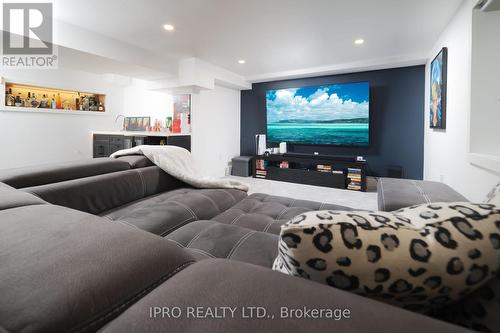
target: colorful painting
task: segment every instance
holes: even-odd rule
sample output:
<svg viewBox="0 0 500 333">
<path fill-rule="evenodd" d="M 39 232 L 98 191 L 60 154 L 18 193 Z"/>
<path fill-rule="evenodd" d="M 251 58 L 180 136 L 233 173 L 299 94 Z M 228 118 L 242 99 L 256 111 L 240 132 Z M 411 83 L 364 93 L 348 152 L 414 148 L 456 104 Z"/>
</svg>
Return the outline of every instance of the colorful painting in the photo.
<svg viewBox="0 0 500 333">
<path fill-rule="evenodd" d="M 447 81 L 447 49 L 445 46 L 434 59 L 431 63 L 430 84 L 430 128 L 441 129 L 446 129 L 446 103 Z"/>
<path fill-rule="evenodd" d="M 360 82 L 358 83 L 336 84 L 328 85 L 272 90 L 267 91 L 266 95 L 267 115 L 267 139 L 269 143 L 287 142 L 292 144 L 315 145 L 360 146 L 369 146 L 369 82 Z"/>
</svg>

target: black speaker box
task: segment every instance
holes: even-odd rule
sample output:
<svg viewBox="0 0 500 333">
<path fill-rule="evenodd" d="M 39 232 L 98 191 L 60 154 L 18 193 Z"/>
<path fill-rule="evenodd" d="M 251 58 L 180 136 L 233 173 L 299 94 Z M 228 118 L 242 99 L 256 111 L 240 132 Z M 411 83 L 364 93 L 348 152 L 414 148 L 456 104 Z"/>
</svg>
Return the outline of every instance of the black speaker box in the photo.
<svg viewBox="0 0 500 333">
<path fill-rule="evenodd" d="M 387 169 L 387 177 L 392 178 L 403 178 L 403 168 L 400 166 L 389 166 Z"/>
</svg>

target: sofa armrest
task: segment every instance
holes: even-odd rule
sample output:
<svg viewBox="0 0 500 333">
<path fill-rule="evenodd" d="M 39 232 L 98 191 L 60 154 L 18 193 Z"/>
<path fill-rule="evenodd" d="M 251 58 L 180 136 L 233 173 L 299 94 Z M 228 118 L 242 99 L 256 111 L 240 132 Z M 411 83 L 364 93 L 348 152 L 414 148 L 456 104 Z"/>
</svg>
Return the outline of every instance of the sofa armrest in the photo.
<svg viewBox="0 0 500 333">
<path fill-rule="evenodd" d="M 469 330 L 337 289 L 299 278 L 285 275 L 266 268 L 244 263 L 222 259 L 208 259 L 196 263 L 178 273 L 128 309 L 104 328 L 102 332 L 134 332 L 138 331 L 151 332 L 343 332 L 443 332 L 465 332 Z M 304 315 L 304 309 L 322 311 L 321 318 L 309 318 Z M 327 318 L 328 309 L 337 311 L 332 318 Z M 265 310 L 265 318 L 256 318 L 257 314 L 262 315 Z M 260 311 L 255 309 L 251 313 L 251 307 L 259 307 Z M 220 318 L 212 318 L 216 311 Z M 299 310 L 292 315 L 292 309 Z"/>
<path fill-rule="evenodd" d="M 48 164 L 12 169 L 0 170 L 0 181 L 9 185 L 15 188 L 24 188 L 49 184 L 98 175 L 127 170 L 131 168 L 130 164 L 127 161 L 105 158 L 89 159 L 70 162 Z"/>
<path fill-rule="evenodd" d="M 463 202 L 468 201 L 466 198 L 446 184 L 432 181 L 424 181 L 404 179 L 386 178 L 380 178 L 377 185 L 378 201 L 378 209 L 382 211 L 393 211 L 410 206 L 435 202 Z"/>
</svg>

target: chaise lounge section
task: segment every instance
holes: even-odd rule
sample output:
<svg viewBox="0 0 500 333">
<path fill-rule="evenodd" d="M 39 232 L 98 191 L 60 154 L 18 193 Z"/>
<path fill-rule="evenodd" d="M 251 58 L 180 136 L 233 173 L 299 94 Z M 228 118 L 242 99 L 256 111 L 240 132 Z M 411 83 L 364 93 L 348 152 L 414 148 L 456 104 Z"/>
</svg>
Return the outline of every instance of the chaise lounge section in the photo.
<svg viewBox="0 0 500 333">
<path fill-rule="evenodd" d="M 414 205 L 436 202 L 463 202 L 468 201 L 465 197 L 447 185 L 446 184 L 432 181 L 427 181 L 393 178 L 379 178 L 377 186 L 378 204 L 379 211 L 395 211 L 402 208 Z"/>
</svg>

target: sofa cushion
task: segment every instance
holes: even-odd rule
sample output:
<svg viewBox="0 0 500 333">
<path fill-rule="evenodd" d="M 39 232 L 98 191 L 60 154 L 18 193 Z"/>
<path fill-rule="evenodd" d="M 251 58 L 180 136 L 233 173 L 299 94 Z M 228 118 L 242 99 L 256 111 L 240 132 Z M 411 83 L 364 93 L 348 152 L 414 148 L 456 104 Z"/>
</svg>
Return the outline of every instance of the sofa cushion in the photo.
<svg viewBox="0 0 500 333">
<path fill-rule="evenodd" d="M 0 332 L 43 332 L 96 331 L 150 291 L 190 264 L 194 260 L 187 252 L 157 236 L 117 222 L 111 222 L 95 216 L 62 207 L 48 205 L 33 205 L 0 211 Z"/>
<path fill-rule="evenodd" d="M 214 220 L 223 223 L 236 225 L 258 231 L 279 234 L 281 225 L 285 224 L 289 220 L 295 216 L 308 211 L 325 209 L 332 210 L 352 210 L 348 207 L 311 201 L 294 199 L 286 197 L 275 196 L 261 193 L 254 193 L 249 196 L 234 206 L 212 219 Z"/>
<path fill-rule="evenodd" d="M 468 201 L 465 197 L 460 194 L 447 185 L 439 182 L 402 179 L 388 178 L 379 178 L 377 186 L 378 198 L 378 209 L 382 211 L 393 211 L 398 209 L 415 205 L 436 202 L 453 202 Z"/>
<path fill-rule="evenodd" d="M 278 236 L 273 234 L 261 232 L 229 224 L 225 224 L 213 221 L 208 221 L 200 220 L 188 224 L 167 235 L 166 238 L 175 242 L 180 246 L 189 250 L 199 259 L 214 258 L 224 258 L 241 261 L 266 267 L 271 268 L 277 253 Z"/>
<path fill-rule="evenodd" d="M 144 230 L 163 236 L 184 225 L 193 221 L 210 219 L 231 207 L 247 196 L 246 192 L 233 189 L 205 189 L 183 188 L 162 193 L 139 200 L 103 213 L 102 216 L 112 220 L 120 220 L 136 226 Z"/>
<path fill-rule="evenodd" d="M 180 181 L 172 177 L 156 166 L 111 173 L 50 184 L 33 187 L 24 188 L 23 190 L 36 195 L 50 203 L 67 207 L 93 214 L 99 214 L 112 209 L 143 198 L 152 195 L 169 190 L 176 189 L 186 185 Z"/>
<path fill-rule="evenodd" d="M 130 169 L 130 165 L 125 161 L 107 158 L 96 158 L 94 159 L 82 160 L 62 163 L 42 165 L 20 168 L 4 170 L 0 170 L 0 181 L 16 188 L 21 188 L 37 186 L 86 177 L 126 170 Z"/>
<path fill-rule="evenodd" d="M 392 213 L 380 212 L 344 212 L 326 211 L 305 213 L 293 219 L 283 227 L 280 235 L 279 254 L 273 268 L 288 274 L 300 276 L 336 287 L 390 302 L 414 310 L 425 311 L 445 305 L 462 297 L 464 293 L 474 290 L 489 280 L 500 264 L 500 209 L 494 205 L 462 203 L 436 203 L 427 205 L 415 206 Z"/>
<path fill-rule="evenodd" d="M 48 203 L 39 198 L 31 194 L 27 193 L 17 190 L 10 186 L 0 182 L 0 210 L 18 207 L 23 206 L 41 204 L 46 204 Z"/>
<path fill-rule="evenodd" d="M 486 202 L 489 203 L 494 204 L 498 206 L 500 206 L 500 183 L 493 188 L 487 196 Z"/>
<path fill-rule="evenodd" d="M 153 332 L 234 332 L 243 333 L 266 332 L 363 332 L 407 333 L 421 332 L 460 333 L 469 331 L 453 325 L 342 291 L 334 288 L 328 288 L 316 283 L 279 274 L 266 268 L 235 261 L 220 259 L 207 259 L 189 266 L 158 287 L 128 309 L 116 319 L 103 328 L 102 333 Z M 222 314 L 222 307 L 231 307 L 234 311 L 234 318 L 228 310 L 222 319 L 210 317 L 209 312 Z M 263 315 L 262 308 L 266 311 L 264 318 L 257 317 L 255 307 L 252 317 L 248 317 L 252 307 L 260 306 L 258 314 Z M 166 313 L 175 310 L 176 319 Z M 193 311 L 199 309 L 202 313 L 194 316 Z M 314 308 L 316 319 L 310 317 Z"/>
</svg>

